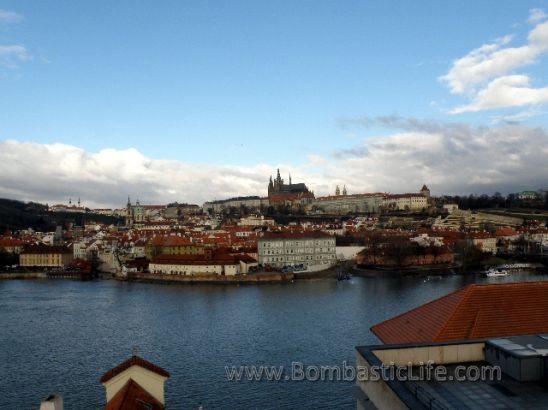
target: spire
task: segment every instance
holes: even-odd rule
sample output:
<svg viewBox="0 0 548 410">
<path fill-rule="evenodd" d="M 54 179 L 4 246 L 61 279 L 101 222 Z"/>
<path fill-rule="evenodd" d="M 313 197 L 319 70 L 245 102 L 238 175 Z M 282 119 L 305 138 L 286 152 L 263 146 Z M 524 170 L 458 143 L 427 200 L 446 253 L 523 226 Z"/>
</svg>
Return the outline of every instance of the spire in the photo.
<svg viewBox="0 0 548 410">
<path fill-rule="evenodd" d="M 277 180 L 280 180 L 281 178 L 279 168 L 277 170 Z"/>
<path fill-rule="evenodd" d="M 289 172 L 289 185 L 291 185 L 292 184 L 291 179 L 291 175 Z"/>
<path fill-rule="evenodd" d="M 132 205 L 131 204 L 130 200 L 130 196 L 128 195 L 127 207 L 128 206 Z"/>
<path fill-rule="evenodd" d="M 71 205 L 71 198 L 69 198 L 69 205 Z"/>
<path fill-rule="evenodd" d="M 347 194 L 347 190 L 345 184 L 343 187 L 342 195 L 346 196 Z"/>
<path fill-rule="evenodd" d="M 340 189 L 338 185 L 337 184 L 335 192 L 335 196 L 339 196 L 340 194 Z"/>
<path fill-rule="evenodd" d="M 81 203 L 80 198 L 78 198 L 78 205 L 80 208 Z"/>
</svg>

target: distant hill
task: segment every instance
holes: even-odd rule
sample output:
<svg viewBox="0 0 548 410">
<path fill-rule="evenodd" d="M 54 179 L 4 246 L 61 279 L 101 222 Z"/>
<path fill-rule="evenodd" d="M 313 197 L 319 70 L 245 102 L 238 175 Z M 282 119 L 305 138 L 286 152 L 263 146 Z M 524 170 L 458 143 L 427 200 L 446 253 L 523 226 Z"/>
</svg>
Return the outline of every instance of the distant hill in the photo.
<svg viewBox="0 0 548 410">
<path fill-rule="evenodd" d="M 21 201 L 0 198 L 0 235 L 8 229 L 15 231 L 17 230 L 31 228 L 37 231 L 54 231 L 56 226 L 60 225 L 64 227 L 69 223 L 81 226 L 86 223 L 94 222 L 110 224 L 117 224 L 122 222 L 119 218 L 108 216 L 89 213 L 82 214 L 63 212 L 51 212 L 47 210 L 47 206 L 42 204 L 32 202 L 26 203 Z"/>
</svg>

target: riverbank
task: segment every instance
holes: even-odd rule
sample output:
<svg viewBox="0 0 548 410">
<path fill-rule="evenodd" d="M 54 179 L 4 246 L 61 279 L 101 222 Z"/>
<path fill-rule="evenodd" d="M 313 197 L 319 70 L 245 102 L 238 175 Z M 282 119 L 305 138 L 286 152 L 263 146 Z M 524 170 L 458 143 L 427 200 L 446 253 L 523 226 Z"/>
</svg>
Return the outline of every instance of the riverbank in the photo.
<svg viewBox="0 0 548 410">
<path fill-rule="evenodd" d="M 89 280 L 97 277 L 98 276 L 87 272 L 73 271 L 39 271 L 37 272 L 0 272 L 0 280 L 29 279 L 66 279 Z"/>
<path fill-rule="evenodd" d="M 145 273 L 129 273 L 127 277 L 116 277 L 115 279 L 123 281 L 128 281 L 152 283 L 200 283 L 223 284 L 253 284 L 262 283 L 289 282 L 295 279 L 295 274 L 291 272 L 262 272 L 260 273 L 246 274 L 230 276 L 221 276 L 214 274 L 198 275 L 194 276 L 186 275 L 169 275 Z"/>
<path fill-rule="evenodd" d="M 389 268 L 371 267 L 364 267 L 354 266 L 350 269 L 350 273 L 355 276 L 364 277 L 396 277 L 405 276 L 436 275 L 447 275 L 459 273 L 460 266 L 455 265 L 446 265 L 442 266 L 431 266 L 415 267 L 399 268 L 393 267 Z"/>
<path fill-rule="evenodd" d="M 334 277 L 334 267 L 323 271 L 294 273 L 292 272 L 263 272 L 230 276 L 221 276 L 214 274 L 209 274 L 192 276 L 174 275 L 166 275 L 146 273 L 129 273 L 128 276 L 117 276 L 110 274 L 99 274 L 97 279 L 141 282 L 154 283 L 201 283 L 224 284 L 249 284 L 266 283 L 289 282 L 296 280 L 304 280 Z M 49 279 L 74 279 L 79 280 L 90 279 L 73 274 L 66 274 L 56 273 L 55 275 L 45 272 L 0 272 L 0 280 L 26 280 Z"/>
<path fill-rule="evenodd" d="M 0 271 L 0 280 L 33 279 L 48 279 L 47 273 L 43 272 L 15 272 L 1 273 Z"/>
</svg>

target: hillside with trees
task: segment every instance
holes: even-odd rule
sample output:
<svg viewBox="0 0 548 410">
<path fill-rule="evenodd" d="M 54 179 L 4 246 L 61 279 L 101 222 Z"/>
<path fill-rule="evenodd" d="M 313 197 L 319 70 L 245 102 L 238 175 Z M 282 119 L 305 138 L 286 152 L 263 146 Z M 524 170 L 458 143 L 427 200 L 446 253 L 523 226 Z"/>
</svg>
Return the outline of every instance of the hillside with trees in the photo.
<svg viewBox="0 0 548 410">
<path fill-rule="evenodd" d="M 85 213 L 55 212 L 49 211 L 47 205 L 31 202 L 26 203 L 21 201 L 0 198 L 0 234 L 8 230 L 15 231 L 30 228 L 37 231 L 54 231 L 57 225 L 65 226 L 70 223 L 82 226 L 87 223 L 95 222 L 109 224 L 114 224 L 123 223 L 120 218 L 102 215 L 94 214 L 89 210 Z"/>
</svg>

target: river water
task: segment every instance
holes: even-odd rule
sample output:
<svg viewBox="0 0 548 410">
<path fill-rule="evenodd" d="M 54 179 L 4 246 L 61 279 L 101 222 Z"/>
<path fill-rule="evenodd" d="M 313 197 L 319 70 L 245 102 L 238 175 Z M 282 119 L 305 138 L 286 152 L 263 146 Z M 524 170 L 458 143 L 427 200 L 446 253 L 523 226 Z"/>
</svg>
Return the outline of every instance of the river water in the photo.
<svg viewBox="0 0 548 410">
<path fill-rule="evenodd" d="M 351 381 L 227 381 L 225 366 L 258 365 L 285 366 L 289 374 L 292 362 L 301 362 L 305 365 L 342 365 L 343 361 L 354 363 L 354 346 L 379 343 L 369 329 L 373 324 L 471 283 L 548 280 L 548 276 L 529 273 L 520 273 L 502 278 L 486 278 L 456 275 L 440 278 L 413 277 L 395 278 L 356 278 L 343 282 L 327 279 L 275 284 L 241 286 L 141 284 L 112 281 L 30 280 L 0 281 L 0 409 L 37 409 L 41 399 L 52 393 L 63 394 L 66 409 L 98 409 L 105 404 L 105 391 L 99 380 L 102 374 L 127 358 L 134 352 L 167 370 L 171 375 L 166 384 L 166 402 L 170 409 L 194 409 L 201 402 L 205 409 L 356 408 Z"/>
</svg>

